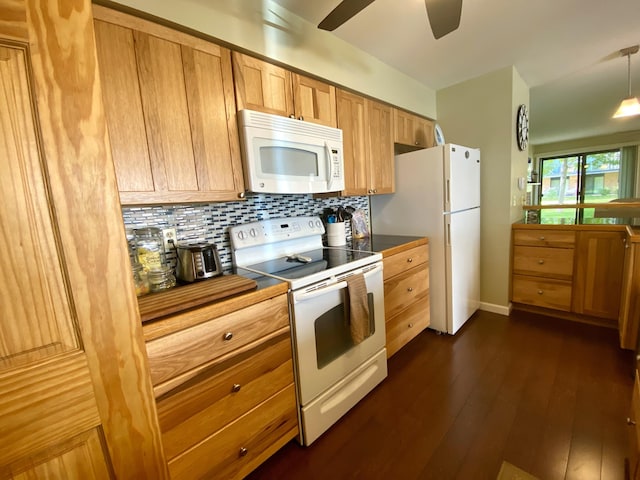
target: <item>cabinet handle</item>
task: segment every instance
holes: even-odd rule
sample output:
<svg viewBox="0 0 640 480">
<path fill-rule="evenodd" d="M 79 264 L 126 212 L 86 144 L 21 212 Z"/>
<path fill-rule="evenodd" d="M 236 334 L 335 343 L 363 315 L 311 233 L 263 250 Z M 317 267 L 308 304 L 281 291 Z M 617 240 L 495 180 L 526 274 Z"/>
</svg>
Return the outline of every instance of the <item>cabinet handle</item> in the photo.
<svg viewBox="0 0 640 480">
<path fill-rule="evenodd" d="M 304 117 L 302 116 L 300 116 L 299 115 L 298 120 L 304 121 Z"/>
<path fill-rule="evenodd" d="M 242 199 L 245 198 L 246 195 L 245 192 L 239 192 L 238 194 L 238 198 Z"/>
<path fill-rule="evenodd" d="M 408 287 L 407 290 L 408 292 L 412 292 L 413 290 L 413 288 L 412 287 Z"/>
<path fill-rule="evenodd" d="M 540 296 L 541 294 L 542 296 L 543 292 L 542 290 L 538 290 L 537 292 Z"/>
<path fill-rule="evenodd" d="M 246 456 L 248 452 L 248 449 L 244 447 L 241 447 L 239 451 L 239 456 L 242 457 Z"/>
<path fill-rule="evenodd" d="M 233 337 L 233 333 L 231 332 L 226 332 L 225 334 L 224 332 L 223 339 L 226 341 L 228 341 L 232 339 Z"/>
<path fill-rule="evenodd" d="M 636 422 L 629 417 L 627 417 L 626 421 L 627 425 L 636 425 Z"/>
<path fill-rule="evenodd" d="M 417 146 L 421 144 L 420 143 L 419 141 L 415 141 L 415 145 Z"/>
<path fill-rule="evenodd" d="M 409 323 L 408 326 L 409 328 L 413 328 L 413 323 Z"/>
<path fill-rule="evenodd" d="M 368 191 L 369 194 L 372 194 L 373 192 L 372 188 L 371 190 L 370 188 Z"/>
<path fill-rule="evenodd" d="M 545 239 L 545 237 L 544 236 L 540 236 L 539 239 L 540 241 L 544 241 Z"/>
<path fill-rule="evenodd" d="M 377 189 L 374 189 L 373 192 L 374 194 L 377 193 Z"/>
<path fill-rule="evenodd" d="M 236 393 L 240 391 L 241 389 L 241 385 L 236 383 L 232 385 L 232 392 Z"/>
<path fill-rule="evenodd" d="M 412 263 L 413 260 L 410 256 L 407 260 L 408 263 Z"/>
<path fill-rule="evenodd" d="M 540 265 L 544 264 L 544 260 L 543 259 L 539 259 L 538 262 Z"/>
</svg>

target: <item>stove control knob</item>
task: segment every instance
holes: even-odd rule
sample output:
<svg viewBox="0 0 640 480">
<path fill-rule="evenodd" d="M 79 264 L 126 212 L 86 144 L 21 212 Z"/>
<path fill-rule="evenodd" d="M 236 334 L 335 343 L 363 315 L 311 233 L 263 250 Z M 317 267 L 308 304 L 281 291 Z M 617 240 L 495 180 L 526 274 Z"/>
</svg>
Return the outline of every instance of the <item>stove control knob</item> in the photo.
<svg viewBox="0 0 640 480">
<path fill-rule="evenodd" d="M 237 236 L 240 240 L 244 240 L 246 237 L 246 235 L 244 231 L 240 230 L 237 234 Z"/>
<path fill-rule="evenodd" d="M 313 220 L 310 220 L 309 222 L 309 226 L 312 230 L 314 226 L 314 224 Z"/>
<path fill-rule="evenodd" d="M 315 225 L 317 228 L 321 228 L 321 224 L 320 220 L 316 220 Z"/>
<path fill-rule="evenodd" d="M 258 233 L 256 229 L 255 228 L 251 228 L 250 233 L 249 231 L 250 236 L 255 238 L 256 236 L 257 238 Z"/>
</svg>

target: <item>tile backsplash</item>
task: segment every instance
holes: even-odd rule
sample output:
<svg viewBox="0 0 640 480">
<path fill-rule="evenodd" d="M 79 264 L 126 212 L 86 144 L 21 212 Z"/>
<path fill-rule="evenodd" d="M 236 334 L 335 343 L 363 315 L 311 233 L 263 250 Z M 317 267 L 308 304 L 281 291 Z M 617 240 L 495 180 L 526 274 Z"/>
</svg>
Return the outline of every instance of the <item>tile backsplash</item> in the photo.
<svg viewBox="0 0 640 480">
<path fill-rule="evenodd" d="M 123 206 L 122 211 L 125 227 L 133 229 L 145 227 L 175 228 L 178 243 L 214 243 L 217 247 L 224 272 L 229 273 L 232 269 L 232 257 L 228 231 L 228 227 L 264 219 L 312 215 L 321 215 L 324 209 L 329 207 L 348 206 L 363 210 L 369 219 L 369 201 L 367 196 L 353 197 L 315 198 L 311 195 L 290 195 L 256 194 L 248 193 L 245 201 L 203 204 L 167 205 L 158 205 L 134 207 Z M 167 252 L 168 261 L 175 267 L 175 252 Z M 346 223 L 347 240 L 351 235 L 350 222 Z"/>
</svg>

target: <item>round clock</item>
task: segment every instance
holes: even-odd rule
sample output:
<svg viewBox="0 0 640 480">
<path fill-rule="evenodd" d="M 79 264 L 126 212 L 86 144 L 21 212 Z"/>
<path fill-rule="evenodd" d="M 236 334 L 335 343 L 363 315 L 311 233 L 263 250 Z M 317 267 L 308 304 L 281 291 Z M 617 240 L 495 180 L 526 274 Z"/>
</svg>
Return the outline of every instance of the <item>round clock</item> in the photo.
<svg viewBox="0 0 640 480">
<path fill-rule="evenodd" d="M 519 106 L 517 114 L 516 131 L 516 136 L 519 150 L 526 150 L 528 142 L 529 125 L 528 114 L 526 105 L 523 104 Z"/>
</svg>

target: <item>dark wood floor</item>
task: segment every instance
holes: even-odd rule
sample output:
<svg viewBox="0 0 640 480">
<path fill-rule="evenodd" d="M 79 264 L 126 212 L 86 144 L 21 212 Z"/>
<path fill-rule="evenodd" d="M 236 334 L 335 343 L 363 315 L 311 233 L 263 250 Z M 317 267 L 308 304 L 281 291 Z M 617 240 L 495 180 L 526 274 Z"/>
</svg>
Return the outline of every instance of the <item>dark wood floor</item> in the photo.
<svg viewBox="0 0 640 480">
<path fill-rule="evenodd" d="M 311 446 L 305 448 L 292 441 L 249 476 L 254 479 L 495 479 L 502 461 L 506 460 L 543 480 L 564 479 L 623 479 L 627 446 L 627 418 L 633 382 L 633 353 L 618 349 L 616 331 L 523 313 L 515 313 L 508 317 L 479 311 L 456 336 L 441 336 L 428 329 L 389 359 L 389 377 Z"/>
</svg>

